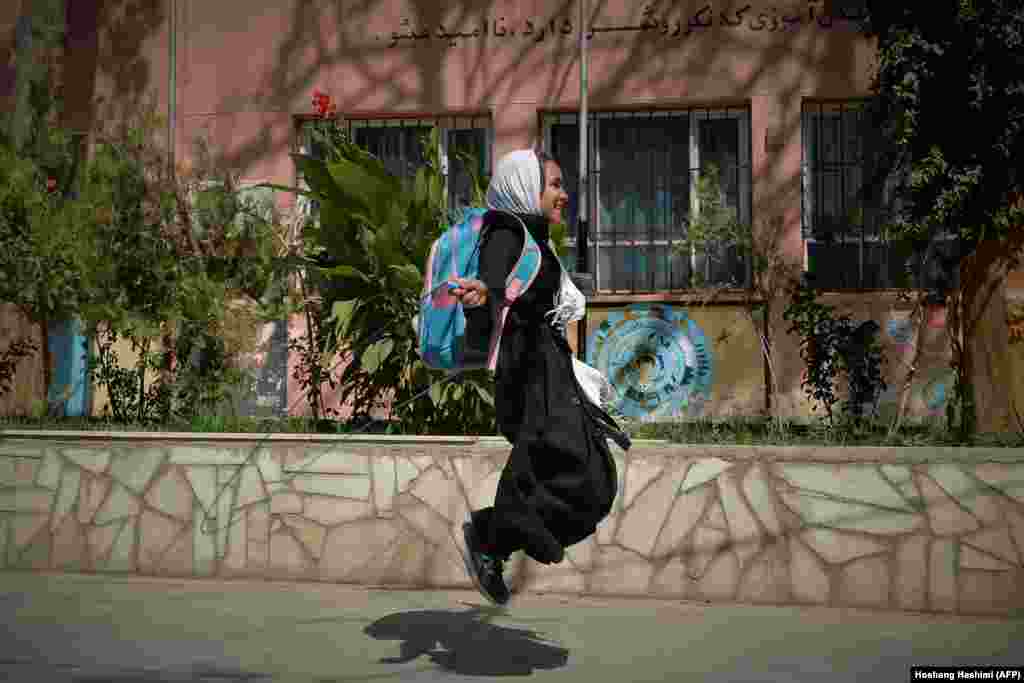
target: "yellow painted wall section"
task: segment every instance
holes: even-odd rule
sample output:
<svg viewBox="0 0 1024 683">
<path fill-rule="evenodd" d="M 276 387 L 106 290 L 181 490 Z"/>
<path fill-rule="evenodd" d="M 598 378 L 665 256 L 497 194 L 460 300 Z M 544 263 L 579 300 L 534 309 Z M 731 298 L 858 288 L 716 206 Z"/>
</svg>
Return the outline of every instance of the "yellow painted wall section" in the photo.
<svg viewBox="0 0 1024 683">
<path fill-rule="evenodd" d="M 111 347 L 117 358 L 119 366 L 126 369 L 135 369 L 141 354 L 133 349 L 129 340 L 123 338 L 119 338 Z M 110 402 L 109 393 L 106 386 L 94 382 L 92 387 L 93 391 L 91 416 L 102 417 L 109 410 Z M 145 374 L 144 386 L 147 390 L 158 378 L 158 374 L 149 369 Z M 92 347 L 93 354 L 98 353 L 97 345 L 93 340 Z M 158 341 L 153 343 L 156 348 L 162 348 Z"/>
</svg>

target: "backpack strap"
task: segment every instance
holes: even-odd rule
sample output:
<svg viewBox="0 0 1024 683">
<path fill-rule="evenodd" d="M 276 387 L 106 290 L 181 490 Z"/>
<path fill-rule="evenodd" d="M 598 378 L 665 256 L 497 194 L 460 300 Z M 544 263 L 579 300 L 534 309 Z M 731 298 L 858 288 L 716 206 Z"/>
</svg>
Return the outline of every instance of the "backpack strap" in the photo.
<svg viewBox="0 0 1024 683">
<path fill-rule="evenodd" d="M 514 217 L 523 228 L 524 236 L 523 248 L 519 257 L 506 279 L 505 297 L 504 301 L 498 302 L 498 311 L 496 325 L 493 331 L 489 350 L 487 366 L 490 371 L 495 372 L 500 346 L 501 336 L 508 311 L 517 298 L 528 290 L 538 276 L 542 260 L 540 248 L 534 240 L 522 219 L 510 212 L 501 211 Z"/>
</svg>

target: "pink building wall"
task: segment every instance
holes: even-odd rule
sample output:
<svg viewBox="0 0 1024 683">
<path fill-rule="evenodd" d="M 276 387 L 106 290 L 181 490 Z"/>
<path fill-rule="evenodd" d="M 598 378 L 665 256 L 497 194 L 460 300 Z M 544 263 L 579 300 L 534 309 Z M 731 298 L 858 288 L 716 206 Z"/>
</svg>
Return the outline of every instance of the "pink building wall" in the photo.
<svg viewBox="0 0 1024 683">
<path fill-rule="evenodd" d="M 490 115 L 494 142 L 493 158 L 540 140 L 540 113 L 577 110 L 579 105 L 578 12 L 576 3 L 454 1 L 433 12 L 399 0 L 326 4 L 259 3 L 179 1 L 177 83 L 178 155 L 187 154 L 186 139 L 205 130 L 234 158 L 243 162 L 247 181 L 293 182 L 294 170 L 287 154 L 294 142 L 295 116 L 310 112 L 310 97 L 315 87 L 330 93 L 344 115 L 356 118 L 464 113 Z M 658 30 L 597 32 L 591 40 L 589 75 L 591 110 L 703 107 L 749 105 L 751 115 L 752 213 L 755 217 L 782 216 L 787 230 L 786 249 L 794 260 L 804 260 L 800 231 L 801 107 L 804 98 L 849 99 L 869 94 L 873 48 L 846 20 L 822 27 L 823 2 L 794 4 L 787 17 L 801 19 L 782 30 L 782 15 L 766 2 L 754 4 L 737 27 L 723 25 L 722 16 L 734 21 L 741 4 L 713 3 L 713 26 L 688 28 L 690 19 L 705 20 L 701 2 L 650 4 L 659 20 L 669 21 L 669 35 Z M 594 3 L 587 27 L 640 26 L 645 20 L 642 4 L 620 0 Z M 795 366 L 779 406 L 789 413 L 806 411 Z M 751 386 L 747 411 L 758 412 L 764 393 Z M 472 34 L 456 38 L 454 46 L 437 35 L 441 26 L 449 33 Z M 166 69 L 166 53 L 153 55 L 154 73 Z M 430 33 L 429 38 L 393 40 L 393 34 Z M 752 383 L 763 387 L 763 372 L 752 367 Z M 289 405 L 299 394 L 294 380 L 289 380 Z M 794 348 L 789 348 L 787 365 L 799 364 Z M 533 36 L 523 36 L 527 21 L 533 22 Z M 166 42 L 156 38 L 153 48 L 165 51 Z M 572 31 L 561 33 L 567 20 Z M 676 21 L 683 23 L 674 38 Z"/>
<path fill-rule="evenodd" d="M 577 110 L 579 104 L 578 11 L 576 2 L 510 2 L 478 0 L 438 3 L 432 8 L 400 0 L 340 0 L 324 2 L 153 0 L 144 7 L 121 0 L 98 0 L 97 38 L 88 50 L 73 45 L 68 64 L 95 59 L 91 80 L 68 83 L 81 103 L 89 93 L 104 100 L 79 121 L 98 121 L 130 108 L 143 94 L 155 92 L 161 111 L 166 111 L 169 92 L 169 43 L 172 9 L 176 35 L 176 154 L 186 159 L 191 138 L 206 133 L 248 182 L 294 183 L 294 168 L 288 156 L 296 142 L 296 118 L 310 113 L 313 89 L 328 91 L 343 114 L 356 118 L 457 114 L 488 115 L 493 129 L 493 158 L 541 140 L 541 113 Z M 783 218 L 787 253 L 802 262 L 805 246 L 801 236 L 801 108 L 805 100 L 846 100 L 869 95 L 874 47 L 847 20 L 824 21 L 824 1 L 796 2 L 783 7 L 766 2 L 631 2 L 627 0 L 591 1 L 587 29 L 626 28 L 595 32 L 590 42 L 590 110 L 747 106 L 750 112 L 753 218 Z M 780 320 L 774 326 L 784 384 L 774 409 L 784 414 L 807 413 L 799 383 L 802 363 Z M 689 302 L 687 294 L 646 294 L 627 297 L 598 295 L 590 300 L 594 308 L 637 301 Z M 289 404 L 300 415 L 308 409 L 289 377 Z M 883 325 L 893 306 L 890 298 L 870 304 Z M 283 207 L 291 204 L 293 197 L 285 192 L 277 196 Z M 304 325 L 296 319 L 290 326 L 294 338 Z M 732 408 L 759 410 L 757 402 Z M 534 33 L 522 35 L 529 20 Z M 733 27 L 743 7 L 750 7 Z"/>
<path fill-rule="evenodd" d="M 341 0 L 332 3 L 176 0 L 176 155 L 185 159 L 192 137 L 206 133 L 248 182 L 293 183 L 296 177 L 288 154 L 296 143 L 296 117 L 310 113 L 313 89 L 328 91 L 344 115 L 355 118 L 455 114 L 490 115 L 495 157 L 541 140 L 541 113 L 577 110 L 579 103 L 578 4 L 473 0 L 426 5 L 398 0 Z M 587 28 L 632 27 L 646 30 L 596 31 L 590 41 L 590 110 L 750 106 L 753 217 L 782 216 L 787 232 L 786 248 L 794 259 L 802 260 L 804 246 L 800 235 L 801 107 L 804 98 L 850 99 L 869 93 L 873 48 L 847 21 L 824 22 L 824 2 L 800 2 L 783 9 L 763 1 L 752 5 L 733 27 L 741 3 L 698 3 L 640 3 L 613 0 L 592 3 Z M 169 92 L 168 55 L 172 0 L 162 0 L 139 25 L 145 30 L 133 40 L 134 80 L 121 68 L 98 68 L 95 91 L 113 104 L 127 103 L 143 91 L 154 91 L 165 108 Z M 106 2 L 100 32 L 98 54 L 114 55 L 126 17 Z M 789 412 L 803 412 L 796 365 L 788 389 Z M 307 410 L 294 380 L 289 378 L 288 402 L 299 415 Z M 647 295 L 632 298 L 684 301 L 679 295 Z M 667 22 L 667 32 L 649 25 L 650 19 Z M 278 195 L 282 207 L 292 204 L 291 195 Z M 597 297 L 590 304 L 612 303 L 613 297 Z M 461 34 L 453 40 L 438 36 L 444 32 Z M 764 384 L 758 369 L 751 382 Z M 790 348 L 787 365 L 798 361 Z M 752 399 L 752 413 L 764 399 Z M 534 33 L 523 35 L 529 20 Z M 301 323 L 290 324 L 295 336 Z"/>
<path fill-rule="evenodd" d="M 490 113 L 494 130 L 495 157 L 539 139 L 538 112 L 577 109 L 579 96 L 576 3 L 454 1 L 441 11 L 427 12 L 399 0 L 374 2 L 290 3 L 178 0 L 177 110 L 179 155 L 187 154 L 186 139 L 206 128 L 233 158 L 241 160 L 248 180 L 290 181 L 294 173 L 287 155 L 294 138 L 294 116 L 309 112 L 313 88 L 329 91 L 344 114 L 367 117 L 403 114 Z M 808 21 L 812 10 L 820 14 L 824 3 L 798 2 L 789 18 L 799 16 L 803 23 L 771 32 L 771 6 L 765 2 L 754 5 L 739 27 L 722 26 L 721 17 L 740 4 L 712 3 L 715 25 L 675 38 L 655 30 L 595 34 L 591 42 L 590 105 L 592 109 L 706 106 L 749 103 L 751 112 L 755 215 L 782 210 L 794 234 L 791 249 L 799 251 L 800 108 L 803 98 L 849 98 L 868 95 L 872 46 L 845 21 L 837 20 L 829 30 Z M 620 0 L 596 3 L 589 26 L 638 25 L 642 20 L 642 4 Z M 147 42 L 145 53 L 154 86 L 166 97 L 167 40 L 164 28 Z M 704 3 L 652 4 L 671 25 L 692 18 Z M 489 17 L 490 36 L 457 38 L 455 47 L 437 37 L 438 25 L 457 32 L 477 31 Z M 392 32 L 430 30 L 430 39 L 392 41 Z M 537 41 L 537 30 L 554 20 L 560 31 Z M 753 31 L 759 12 L 768 16 L 767 29 Z M 517 35 L 493 36 L 495 21 Z M 535 25 L 534 38 L 521 35 L 528 19 Z M 563 36 L 560 25 L 568 18 L 574 32 Z"/>
</svg>

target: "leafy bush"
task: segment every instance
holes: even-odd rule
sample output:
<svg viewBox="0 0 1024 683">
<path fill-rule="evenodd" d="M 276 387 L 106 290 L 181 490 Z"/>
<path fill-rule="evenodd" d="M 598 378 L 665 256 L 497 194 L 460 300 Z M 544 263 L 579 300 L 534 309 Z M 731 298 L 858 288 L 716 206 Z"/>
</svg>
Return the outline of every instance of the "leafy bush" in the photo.
<svg viewBox="0 0 1024 683">
<path fill-rule="evenodd" d="M 228 170 L 202 137 L 195 139 L 194 157 L 171 174 L 164 151 L 154 141 L 160 122 L 153 103 L 133 120 L 110 127 L 97 136 L 96 151 L 79 178 L 79 198 L 85 208 L 80 222 L 93 226 L 97 236 L 97 257 L 89 268 L 96 295 L 79 308 L 90 336 L 102 341 L 95 373 L 96 383 L 107 386 L 115 420 L 168 421 L 172 416 L 188 419 L 200 411 L 213 412 L 228 404 L 231 394 L 241 388 L 245 376 L 235 362 L 240 354 L 253 350 L 257 323 L 286 317 L 289 309 L 283 295 L 288 269 L 282 266 L 279 243 L 286 225 L 269 198 L 239 187 L 237 174 Z M 127 338 L 141 357 L 134 371 L 119 368 L 109 346 L 115 338 Z M 147 391 L 144 379 L 147 370 L 158 372 L 158 381 Z M 249 303 L 240 308 L 231 304 L 238 299 Z M 237 335 L 241 322 L 249 331 Z"/>
<path fill-rule="evenodd" d="M 166 153 L 157 142 L 166 123 L 158 114 L 156 94 L 130 117 L 105 118 L 94 134 L 94 153 L 86 157 L 83 136 L 60 126 L 61 99 L 47 51 L 59 46 L 65 31 L 62 3 L 46 3 L 32 15 L 31 28 L 37 59 L 19 60 L 19 107 L 0 115 L 0 255 L 0 300 L 15 304 L 39 329 L 42 340 L 43 387 L 50 387 L 52 362 L 46 333 L 49 323 L 76 317 L 84 323 L 86 336 L 98 336 L 102 326 L 131 341 L 143 356 L 134 374 L 121 373 L 107 343 L 96 371 L 118 404 L 112 407 L 121 418 L 168 414 L 171 398 L 184 410 L 196 407 L 195 399 L 208 400 L 230 377 L 216 358 L 206 358 L 198 369 L 177 364 L 185 381 L 179 398 L 173 378 L 175 339 L 181 328 L 200 328 L 199 338 L 214 348 L 213 339 L 230 339 L 225 329 L 229 300 L 245 295 L 259 302 L 268 319 L 280 319 L 282 306 L 263 300 L 274 283 L 282 280 L 275 252 L 280 221 L 267 216 L 266 205 L 245 200 L 238 188 L 237 175 L 222 171 L 207 148 L 199 146 L 197 173 L 170 167 Z M 143 389 L 145 368 L 160 370 L 163 387 L 150 398 Z M 160 336 L 165 350 L 158 363 L 148 353 Z M 228 343 L 222 354 L 231 359 L 238 352 Z"/>
<path fill-rule="evenodd" d="M 12 303 L 36 327 L 41 341 L 43 386 L 50 386 L 52 361 L 46 333 L 51 323 L 71 317 L 83 305 L 96 296 L 91 275 L 98 245 L 89 222 L 81 222 L 82 203 L 64 196 L 74 165 L 68 161 L 75 144 L 70 135 L 58 130 L 49 130 L 39 142 L 46 141 L 45 154 L 35 157 L 0 141 L 0 245 L 0 301 Z"/>
<path fill-rule="evenodd" d="M 382 162 L 342 137 L 333 139 L 324 160 L 301 154 L 292 155 L 310 190 L 268 185 L 311 197 L 319 203 L 319 214 L 304 226 L 302 237 L 312 285 L 322 299 L 322 313 L 329 324 L 322 352 L 330 358 L 342 352 L 352 359 L 339 378 L 341 403 L 352 401 L 354 416 L 366 418 L 389 400 L 391 417 L 399 419 L 397 430 L 406 433 L 494 433 L 495 419 L 490 374 L 483 369 L 466 373 L 456 382 L 434 385 L 444 374 L 429 370 L 418 357 L 416 333 L 412 325 L 422 288 L 424 267 L 432 243 L 447 228 L 444 178 L 440 171 L 437 131 L 433 131 L 423 142 L 427 164 L 407 183 L 387 172 Z M 413 399 L 430 385 L 429 400 Z"/>
<path fill-rule="evenodd" d="M 807 372 L 801 384 L 809 398 L 824 409 L 828 426 L 834 425 L 834 406 L 840 400 L 836 391 L 836 381 L 841 375 L 846 377 L 848 392 L 843 408 L 846 416 L 858 422 L 864 417 L 865 404 L 874 405 L 886 386 L 882 373 L 884 361 L 881 347 L 877 340 L 878 325 L 873 321 L 866 321 L 858 325 L 847 315 L 836 315 L 834 308 L 818 301 L 818 294 L 809 275 L 791 289 L 789 304 L 782 315 L 790 324 L 789 332 L 799 335 L 801 354 Z"/>
</svg>

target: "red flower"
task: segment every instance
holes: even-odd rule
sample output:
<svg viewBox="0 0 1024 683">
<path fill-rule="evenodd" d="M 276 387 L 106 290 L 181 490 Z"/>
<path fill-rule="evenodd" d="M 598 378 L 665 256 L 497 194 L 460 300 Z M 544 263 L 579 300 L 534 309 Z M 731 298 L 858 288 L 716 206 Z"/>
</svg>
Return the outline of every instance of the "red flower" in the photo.
<svg viewBox="0 0 1024 683">
<path fill-rule="evenodd" d="M 46 184 L 48 192 L 55 192 L 57 188 L 57 182 L 55 178 L 48 178 Z"/>
<path fill-rule="evenodd" d="M 326 118 L 328 114 L 333 115 L 336 111 L 336 105 L 331 101 L 331 97 L 318 89 L 314 89 L 312 100 L 313 108 L 316 114 L 321 117 Z"/>
</svg>

